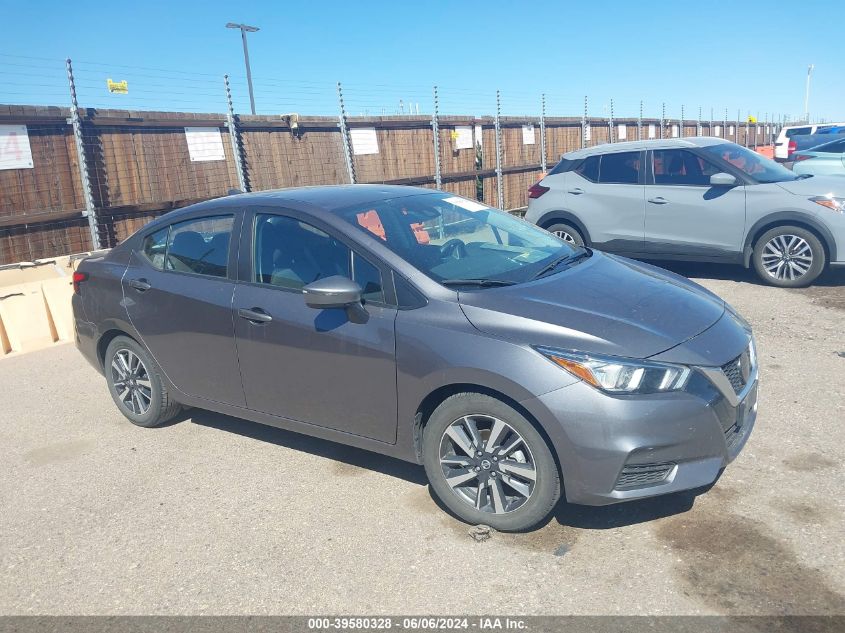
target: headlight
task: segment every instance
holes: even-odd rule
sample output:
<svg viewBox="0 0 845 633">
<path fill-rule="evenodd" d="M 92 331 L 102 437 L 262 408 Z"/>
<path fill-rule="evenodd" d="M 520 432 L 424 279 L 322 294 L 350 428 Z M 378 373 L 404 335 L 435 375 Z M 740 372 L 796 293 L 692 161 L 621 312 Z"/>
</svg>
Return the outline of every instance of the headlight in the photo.
<svg viewBox="0 0 845 633">
<path fill-rule="evenodd" d="M 543 347 L 534 348 L 555 364 L 594 387 L 603 391 L 616 394 L 639 394 L 678 391 L 683 389 L 687 383 L 691 372 L 689 367 L 665 363 L 598 355 Z"/>
<path fill-rule="evenodd" d="M 841 213 L 845 212 L 845 198 L 834 197 L 830 194 L 825 196 L 817 196 L 809 198 L 809 200 L 827 208 L 835 212 Z"/>
</svg>

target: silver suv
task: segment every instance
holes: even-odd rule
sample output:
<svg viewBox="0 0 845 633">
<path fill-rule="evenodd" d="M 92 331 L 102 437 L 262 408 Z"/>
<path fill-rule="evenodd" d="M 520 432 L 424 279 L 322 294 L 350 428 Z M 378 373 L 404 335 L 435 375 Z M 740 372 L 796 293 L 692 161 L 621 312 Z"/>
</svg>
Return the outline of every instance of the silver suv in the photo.
<svg viewBox="0 0 845 633">
<path fill-rule="evenodd" d="M 798 175 L 747 148 L 712 137 L 693 138 L 630 142 L 598 146 L 566 154 L 547 176 L 530 188 L 526 219 L 573 243 L 638 258 L 734 263 L 753 268 L 766 283 L 783 287 L 809 286 L 827 266 L 845 266 L 845 179 Z"/>
</svg>

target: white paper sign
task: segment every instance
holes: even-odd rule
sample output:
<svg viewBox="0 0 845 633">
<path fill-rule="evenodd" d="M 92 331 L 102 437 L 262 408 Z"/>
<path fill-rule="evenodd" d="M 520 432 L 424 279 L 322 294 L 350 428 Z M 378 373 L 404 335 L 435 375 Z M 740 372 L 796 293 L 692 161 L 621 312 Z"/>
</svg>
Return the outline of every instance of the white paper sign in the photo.
<svg viewBox="0 0 845 633">
<path fill-rule="evenodd" d="M 618 127 L 617 136 L 618 140 L 626 140 L 627 136 L 627 128 L 626 124 L 619 124 Z"/>
<path fill-rule="evenodd" d="M 721 136 L 721 126 L 717 125 L 715 127 L 715 131 L 714 135 L 717 136 Z"/>
<path fill-rule="evenodd" d="M 0 125 L 0 170 L 23 169 L 30 169 L 34 167 L 28 135 L 27 127 L 23 125 Z"/>
<path fill-rule="evenodd" d="M 533 125 L 523 125 L 522 128 L 523 145 L 535 145 L 535 131 Z"/>
<path fill-rule="evenodd" d="M 471 126 L 456 126 L 455 131 L 456 134 L 455 139 L 455 147 L 457 150 L 464 149 L 473 149 L 473 130 Z"/>
<path fill-rule="evenodd" d="M 649 124 L 648 127 L 648 138 L 652 139 L 657 137 L 656 136 L 656 126 L 653 124 Z"/>
<path fill-rule="evenodd" d="M 672 137 L 676 137 L 675 138 L 679 136 L 679 129 L 678 125 L 673 124 L 671 127 L 671 133 Z"/>
<path fill-rule="evenodd" d="M 735 133 L 735 128 L 734 126 L 730 126 L 729 129 L 729 135 L 734 135 Z"/>
<path fill-rule="evenodd" d="M 225 160 L 224 148 L 221 134 L 219 128 L 203 127 L 185 127 L 185 132 L 190 158 L 192 162 L 214 161 Z"/>
<path fill-rule="evenodd" d="M 353 154 L 358 155 L 365 155 L 378 154 L 379 150 L 377 136 L 375 128 L 352 128 L 349 132 L 352 145 Z"/>
<path fill-rule="evenodd" d="M 491 208 L 483 204 L 460 197 L 455 196 L 453 197 L 445 198 L 443 201 L 473 212 L 488 210 Z"/>
<path fill-rule="evenodd" d="M 585 126 L 584 131 L 584 137 L 587 141 L 591 140 L 591 127 L 589 123 L 588 122 Z"/>
<path fill-rule="evenodd" d="M 478 146 L 482 146 L 482 126 L 480 125 L 476 125 L 475 128 L 475 141 Z"/>
</svg>

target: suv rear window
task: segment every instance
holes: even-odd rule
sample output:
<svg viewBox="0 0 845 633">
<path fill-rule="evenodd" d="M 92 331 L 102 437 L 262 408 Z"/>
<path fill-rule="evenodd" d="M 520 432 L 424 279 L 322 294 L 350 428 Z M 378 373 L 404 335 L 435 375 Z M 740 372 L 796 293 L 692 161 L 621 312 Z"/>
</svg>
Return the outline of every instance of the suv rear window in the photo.
<svg viewBox="0 0 845 633">
<path fill-rule="evenodd" d="M 583 160 L 583 161 L 574 171 L 586 179 L 592 182 L 597 182 L 599 178 L 599 168 L 600 156 L 590 156 Z"/>
<path fill-rule="evenodd" d="M 812 128 L 808 127 L 800 127 L 802 128 L 787 129 L 785 132 L 786 137 L 789 138 L 794 137 L 792 136 L 806 135 L 810 134 Z"/>
</svg>

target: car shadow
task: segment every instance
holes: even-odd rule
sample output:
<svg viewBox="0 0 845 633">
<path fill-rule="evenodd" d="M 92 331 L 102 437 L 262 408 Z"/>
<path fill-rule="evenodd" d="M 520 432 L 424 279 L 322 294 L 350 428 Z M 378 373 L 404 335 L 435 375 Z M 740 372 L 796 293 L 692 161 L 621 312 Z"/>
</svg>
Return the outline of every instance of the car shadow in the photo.
<svg viewBox="0 0 845 633">
<path fill-rule="evenodd" d="M 766 286 L 757 276 L 753 269 L 747 269 L 739 265 L 711 263 L 670 261 L 644 260 L 651 264 L 690 278 L 734 281 L 763 286 Z M 845 286 L 845 267 L 841 268 L 828 268 L 813 283 L 811 287 L 834 287 Z"/>
<path fill-rule="evenodd" d="M 200 409 L 191 409 L 176 417 L 177 421 L 190 421 L 199 425 L 243 436 L 248 438 L 330 459 L 350 465 L 374 471 L 419 485 L 427 485 L 428 481 L 422 466 L 361 449 L 277 428 L 222 414 Z"/>
</svg>

